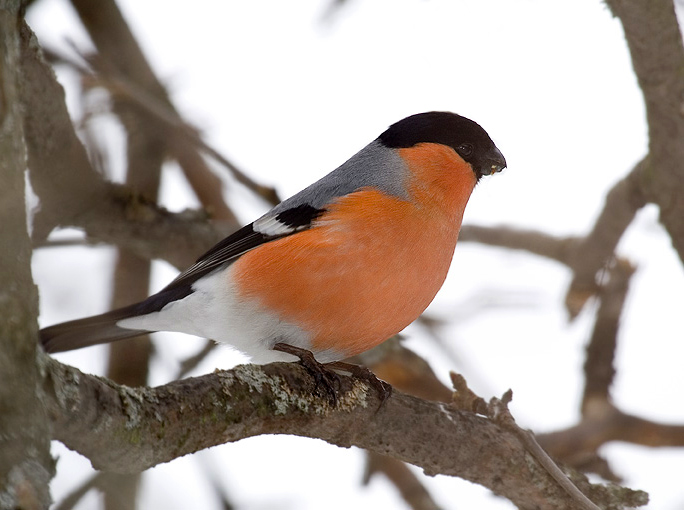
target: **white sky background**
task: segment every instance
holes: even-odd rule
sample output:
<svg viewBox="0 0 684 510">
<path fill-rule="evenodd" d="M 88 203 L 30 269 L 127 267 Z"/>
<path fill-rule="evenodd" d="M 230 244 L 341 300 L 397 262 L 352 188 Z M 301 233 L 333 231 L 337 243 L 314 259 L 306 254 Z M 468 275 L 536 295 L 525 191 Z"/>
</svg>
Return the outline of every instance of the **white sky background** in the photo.
<svg viewBox="0 0 684 510">
<path fill-rule="evenodd" d="M 274 185 L 285 198 L 332 170 L 395 121 L 410 114 L 433 109 L 456 111 L 482 124 L 508 159 L 509 168 L 495 177 L 482 179 L 467 208 L 464 223 L 534 228 L 556 235 L 586 234 L 600 212 L 606 192 L 646 153 L 647 138 L 643 104 L 619 24 L 600 1 L 494 0 L 352 0 L 334 18 L 322 20 L 329 1 L 182 2 L 175 0 L 120 1 L 121 8 L 151 63 L 185 118 L 202 129 L 206 140 L 261 182 Z M 459 370 L 484 398 L 514 389 L 513 413 L 522 425 L 540 432 L 566 427 L 576 421 L 582 388 L 582 362 L 596 307 L 592 303 L 576 321 L 568 324 L 562 303 L 571 276 L 563 266 L 526 254 L 462 243 L 458 247 L 448 280 L 429 312 L 453 323 L 442 332 L 455 359 L 450 359 L 417 327 L 408 327 L 409 346 L 427 357 L 446 382 L 449 368 Z M 406 508 L 394 489 L 380 477 L 361 489 L 363 455 L 357 450 L 343 450 L 318 441 L 280 436 L 255 438 L 220 447 L 155 468 L 145 478 L 140 509 L 219 508 L 206 477 L 209 470 L 221 481 L 239 509 Z M 639 214 L 618 249 L 638 266 L 622 323 L 613 396 L 623 410 L 670 423 L 684 423 L 682 399 L 684 271 L 657 219 L 658 210 L 650 205 Z M 41 326 L 107 310 L 111 249 L 40 250 L 34 258 L 35 279 L 41 287 Z M 648 490 L 654 510 L 684 510 L 684 490 L 673 479 L 684 470 L 684 451 L 613 444 L 601 450 L 630 487 Z M 88 40 L 66 0 L 44 0 L 30 10 L 29 21 L 42 43 L 68 51 L 66 37 L 87 48 Z M 446 477 L 424 479 L 438 503 L 446 509 L 509 509 L 513 506 L 466 482 Z M 166 383 L 177 370 L 177 359 L 193 352 L 202 342 L 176 334 L 158 345 L 161 351 L 154 361 L 154 384 Z M 54 444 L 61 458 L 52 491 L 57 502 L 87 474 L 88 461 Z M 176 211 L 195 204 L 175 169 L 165 176 L 163 190 L 167 206 Z M 247 223 L 265 211 L 264 206 L 228 179 L 225 190 Z M 58 356 L 86 371 L 102 373 L 104 349 L 94 348 Z M 242 359 L 222 348 L 199 367 L 197 374 L 231 366 Z M 60 71 L 71 109 L 78 115 L 73 75 Z M 162 287 L 175 273 L 160 262 L 154 291 Z M 98 499 L 91 495 L 78 509 L 95 508 Z M 103 120 L 107 135 L 116 139 L 117 130 Z M 121 174 L 123 160 L 114 161 Z"/>
</svg>

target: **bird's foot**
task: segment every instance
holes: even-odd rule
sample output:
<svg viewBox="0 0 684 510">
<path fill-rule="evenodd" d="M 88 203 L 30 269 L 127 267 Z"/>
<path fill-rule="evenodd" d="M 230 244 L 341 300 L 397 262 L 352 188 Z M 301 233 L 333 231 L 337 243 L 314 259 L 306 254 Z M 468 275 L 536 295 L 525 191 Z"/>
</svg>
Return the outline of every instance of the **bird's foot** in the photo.
<svg viewBox="0 0 684 510">
<path fill-rule="evenodd" d="M 276 343 L 273 347 L 274 350 L 287 353 L 298 357 L 302 366 L 314 377 L 316 389 L 323 388 L 327 394 L 331 406 L 336 407 L 338 400 L 337 392 L 341 384 L 339 375 L 325 365 L 317 361 L 311 351 L 283 343 Z"/>
<path fill-rule="evenodd" d="M 376 390 L 381 401 L 378 410 L 383 407 L 386 401 L 392 395 L 392 386 L 388 383 L 378 378 L 371 370 L 363 366 L 339 361 L 326 364 L 326 365 L 336 369 L 348 372 L 353 376 L 367 382 L 370 386 Z"/>
<path fill-rule="evenodd" d="M 379 378 L 370 370 L 366 367 L 340 361 L 323 364 L 317 361 L 311 351 L 293 346 L 285 343 L 276 343 L 272 349 L 290 354 L 298 357 L 301 365 L 315 378 L 316 388 L 323 388 L 326 392 L 333 407 L 337 405 L 338 399 L 338 391 L 341 385 L 340 377 L 334 370 L 346 371 L 353 376 L 364 381 L 370 386 L 376 390 L 380 399 L 378 410 L 382 408 L 392 393 L 392 386 Z"/>
</svg>

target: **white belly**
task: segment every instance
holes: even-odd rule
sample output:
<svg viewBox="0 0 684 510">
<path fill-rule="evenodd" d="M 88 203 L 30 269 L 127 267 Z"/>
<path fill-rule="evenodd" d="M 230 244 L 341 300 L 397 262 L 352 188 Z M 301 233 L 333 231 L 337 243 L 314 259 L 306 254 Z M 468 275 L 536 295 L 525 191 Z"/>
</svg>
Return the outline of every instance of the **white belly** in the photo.
<svg viewBox="0 0 684 510">
<path fill-rule="evenodd" d="M 239 298 L 232 282 L 231 267 L 224 271 L 220 271 L 202 278 L 193 284 L 194 292 L 185 298 L 168 304 L 160 311 L 141 316 L 121 320 L 116 324 L 122 328 L 155 331 L 171 331 L 185 333 L 212 339 L 220 343 L 225 343 L 250 356 L 255 363 L 266 363 L 274 361 L 293 361 L 297 358 L 288 354 L 271 350 L 275 343 L 282 342 L 304 349 L 311 350 L 310 335 L 299 327 L 281 320 L 277 315 L 265 309 L 256 301 Z M 342 357 L 333 351 L 314 353 L 319 362 L 338 361 Z"/>
</svg>

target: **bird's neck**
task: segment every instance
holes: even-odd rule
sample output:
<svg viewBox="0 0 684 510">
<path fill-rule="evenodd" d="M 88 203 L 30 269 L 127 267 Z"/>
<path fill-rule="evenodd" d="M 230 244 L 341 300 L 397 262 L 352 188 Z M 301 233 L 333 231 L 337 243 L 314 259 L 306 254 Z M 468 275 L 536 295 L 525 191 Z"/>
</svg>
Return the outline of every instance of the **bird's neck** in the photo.
<svg viewBox="0 0 684 510">
<path fill-rule="evenodd" d="M 409 167 L 409 181 L 406 186 L 415 201 L 423 207 L 432 208 L 445 214 L 460 225 L 465 207 L 477 181 L 471 166 L 466 162 L 452 149 L 440 144 L 424 143 L 413 147 L 399 150 L 401 156 Z"/>
</svg>

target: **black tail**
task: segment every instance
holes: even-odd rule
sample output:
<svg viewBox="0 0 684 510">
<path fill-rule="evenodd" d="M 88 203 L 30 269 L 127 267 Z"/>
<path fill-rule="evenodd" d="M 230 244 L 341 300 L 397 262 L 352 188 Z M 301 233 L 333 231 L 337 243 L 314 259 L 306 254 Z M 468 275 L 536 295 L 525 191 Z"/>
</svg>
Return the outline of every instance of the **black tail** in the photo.
<svg viewBox="0 0 684 510">
<path fill-rule="evenodd" d="M 149 333 L 151 331 L 126 329 L 117 326 L 116 322 L 122 319 L 138 315 L 140 306 L 136 304 L 99 315 L 77 320 L 62 323 L 42 329 L 40 333 L 41 342 L 46 352 L 51 353 L 66 351 L 99 344 L 108 343 Z"/>
</svg>

